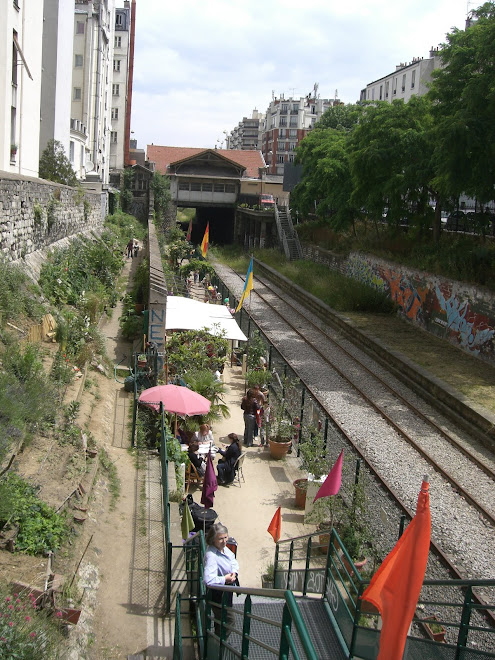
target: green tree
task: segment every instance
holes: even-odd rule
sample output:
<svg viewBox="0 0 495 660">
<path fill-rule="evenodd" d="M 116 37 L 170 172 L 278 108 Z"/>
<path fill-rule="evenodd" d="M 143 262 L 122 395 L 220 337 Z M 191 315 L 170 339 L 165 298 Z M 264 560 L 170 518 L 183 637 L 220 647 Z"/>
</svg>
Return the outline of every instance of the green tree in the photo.
<svg viewBox="0 0 495 660">
<path fill-rule="evenodd" d="M 495 3 L 488 1 L 474 12 L 476 20 L 465 30 L 454 29 L 447 37 L 447 43 L 442 45 L 440 54 L 444 67 L 432 73 L 434 80 L 429 93 L 434 103 L 433 110 L 436 124 L 435 135 L 435 162 L 438 186 L 446 196 L 458 197 L 463 191 L 484 203 L 494 199 L 495 169 L 495 59 Z"/>
<path fill-rule="evenodd" d="M 123 186 L 122 191 L 120 197 L 120 202 L 122 210 L 127 213 L 130 213 L 132 206 L 133 199 L 132 186 L 134 178 L 134 170 L 131 166 L 124 169 L 123 178 Z"/>
<path fill-rule="evenodd" d="M 163 221 L 167 207 L 171 199 L 170 190 L 170 185 L 168 177 L 155 172 L 151 180 L 150 185 L 154 198 L 154 208 L 157 220 Z"/>
<path fill-rule="evenodd" d="M 65 153 L 64 148 L 61 142 L 52 139 L 47 144 L 41 155 L 39 163 L 39 176 L 44 179 L 71 186 L 77 185 L 77 178 L 70 162 Z"/>
<path fill-rule="evenodd" d="M 330 128 L 337 129 L 341 131 L 349 131 L 353 129 L 359 121 L 359 117 L 363 110 L 363 106 L 355 104 L 343 105 L 333 106 L 327 109 L 320 119 L 315 125 L 315 130 Z"/>
</svg>

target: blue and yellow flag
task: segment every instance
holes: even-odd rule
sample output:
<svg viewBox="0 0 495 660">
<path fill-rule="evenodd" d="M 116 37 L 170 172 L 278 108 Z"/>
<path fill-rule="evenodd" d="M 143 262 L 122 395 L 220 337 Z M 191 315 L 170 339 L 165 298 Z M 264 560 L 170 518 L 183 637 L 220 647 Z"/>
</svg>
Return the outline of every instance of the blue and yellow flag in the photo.
<svg viewBox="0 0 495 660">
<path fill-rule="evenodd" d="M 238 305 L 236 309 L 236 313 L 240 310 L 244 301 L 248 296 L 250 292 L 253 288 L 253 258 L 251 258 L 247 273 L 246 275 L 244 288 Z"/>
</svg>

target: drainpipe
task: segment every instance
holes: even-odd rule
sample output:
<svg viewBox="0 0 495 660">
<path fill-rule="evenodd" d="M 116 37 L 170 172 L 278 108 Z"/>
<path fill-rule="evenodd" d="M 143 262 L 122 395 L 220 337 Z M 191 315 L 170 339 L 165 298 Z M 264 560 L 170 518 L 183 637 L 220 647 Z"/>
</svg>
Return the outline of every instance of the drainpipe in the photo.
<svg viewBox="0 0 495 660">
<path fill-rule="evenodd" d="M 98 150 L 98 139 L 99 117 L 100 92 L 101 62 L 101 43 L 102 39 L 101 34 L 101 21 L 102 3 L 99 1 L 97 19 L 98 30 L 97 49 L 96 74 L 95 97 L 94 135 L 93 161 L 96 171 L 99 171 Z"/>
</svg>

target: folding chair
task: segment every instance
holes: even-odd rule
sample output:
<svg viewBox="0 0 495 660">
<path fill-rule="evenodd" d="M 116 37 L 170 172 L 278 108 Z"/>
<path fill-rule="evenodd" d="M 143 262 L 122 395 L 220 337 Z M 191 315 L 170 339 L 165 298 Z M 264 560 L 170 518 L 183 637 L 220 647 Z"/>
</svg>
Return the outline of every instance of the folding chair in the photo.
<svg viewBox="0 0 495 660">
<path fill-rule="evenodd" d="M 244 451 L 237 459 L 233 467 L 234 475 L 234 479 L 233 484 L 237 480 L 241 488 L 241 476 L 244 483 L 245 479 L 243 473 L 243 464 L 246 454 Z"/>
<path fill-rule="evenodd" d="M 203 477 L 199 475 L 195 466 L 190 462 L 186 470 L 185 477 L 186 484 L 185 493 L 187 495 L 190 485 L 192 484 L 203 485 Z"/>
</svg>

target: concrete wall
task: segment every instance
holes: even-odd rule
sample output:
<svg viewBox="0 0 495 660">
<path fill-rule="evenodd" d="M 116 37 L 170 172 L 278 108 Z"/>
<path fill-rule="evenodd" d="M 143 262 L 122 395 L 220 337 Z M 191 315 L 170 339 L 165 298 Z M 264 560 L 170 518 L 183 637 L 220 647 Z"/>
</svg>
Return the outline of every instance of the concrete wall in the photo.
<svg viewBox="0 0 495 660">
<path fill-rule="evenodd" d="M 398 305 L 402 314 L 411 321 L 438 336 L 446 339 L 473 355 L 495 364 L 494 336 L 495 332 L 495 295 L 484 287 L 466 284 L 409 268 L 368 255 L 352 252 L 347 258 L 309 245 L 303 245 L 304 258 L 327 265 L 331 268 L 380 290 L 390 296 Z"/>
<path fill-rule="evenodd" d="M 15 261 L 41 249 L 47 248 L 61 239 L 89 230 L 101 230 L 104 217 L 102 213 L 101 195 L 38 179 L 0 172 L 0 253 L 10 261 Z"/>
</svg>

